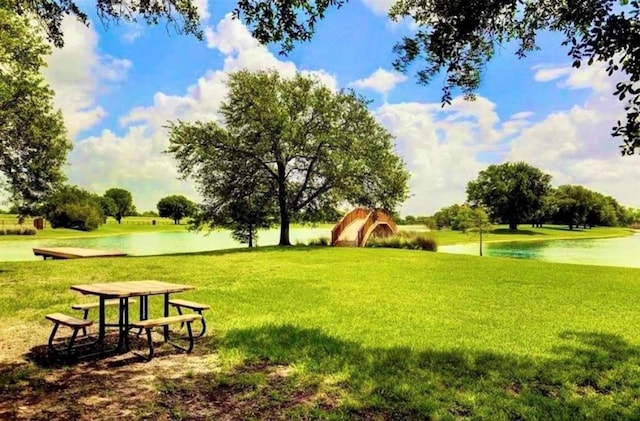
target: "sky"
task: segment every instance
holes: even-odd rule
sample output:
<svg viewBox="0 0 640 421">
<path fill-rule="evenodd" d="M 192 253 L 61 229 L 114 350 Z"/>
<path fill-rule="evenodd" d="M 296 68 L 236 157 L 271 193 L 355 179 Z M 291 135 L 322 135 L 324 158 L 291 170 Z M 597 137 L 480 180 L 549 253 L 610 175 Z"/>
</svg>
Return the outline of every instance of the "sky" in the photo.
<svg viewBox="0 0 640 421">
<path fill-rule="evenodd" d="M 65 170 L 70 182 L 102 195 L 111 186 L 131 190 L 138 211 L 156 210 L 156 203 L 164 196 L 180 193 L 197 202 L 199 198 L 194 182 L 180 179 L 173 158 L 164 152 L 168 145 L 167 124 L 171 121 L 215 120 L 221 101 L 225 100 L 227 74 L 241 69 L 258 70 L 273 69 L 286 76 L 300 72 L 317 78 L 333 89 L 351 88 L 370 99 L 370 111 L 395 138 L 395 152 L 403 158 L 410 173 L 410 198 L 398 209 L 402 215 L 426 215 L 466 199 L 465 187 L 487 166 L 508 161 L 524 161 L 552 175 L 552 185 L 577 184 L 616 198 L 622 205 L 640 208 L 640 157 L 621 157 L 619 149 L 620 140 L 609 136 L 614 122 L 624 116 L 622 104 L 613 95 L 615 80 L 607 76 L 604 63 L 574 69 L 558 34 L 542 34 L 539 40 L 540 50 L 523 59 L 516 59 L 513 45 L 502 45 L 497 55 L 486 67 L 476 101 L 470 102 L 456 96 L 450 106 L 441 107 L 442 77 L 425 86 L 417 84 L 414 65 L 405 75 L 393 71 L 393 45 L 413 29 L 409 23 L 392 21 L 386 16 L 389 0 L 352 0 L 320 21 L 311 42 L 299 43 L 288 56 L 279 55 L 279 45 L 263 46 L 250 36 L 249 29 L 229 15 L 236 3 L 228 0 L 197 0 L 205 40 L 177 34 L 163 24 L 151 27 L 139 22 L 105 26 L 95 16 L 88 28 L 69 16 L 64 21 L 65 47 L 53 50 L 44 73 L 55 93 L 55 105 L 61 109 L 74 147 Z M 91 13 L 94 1 L 80 0 L 83 9 Z"/>
</svg>

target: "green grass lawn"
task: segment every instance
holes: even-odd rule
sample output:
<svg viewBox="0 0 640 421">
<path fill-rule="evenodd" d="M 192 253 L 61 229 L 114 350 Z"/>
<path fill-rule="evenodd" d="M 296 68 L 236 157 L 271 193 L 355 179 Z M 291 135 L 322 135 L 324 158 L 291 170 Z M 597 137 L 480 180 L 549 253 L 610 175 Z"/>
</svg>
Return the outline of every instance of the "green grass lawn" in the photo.
<svg viewBox="0 0 640 421">
<path fill-rule="evenodd" d="M 196 406 L 203 419 L 220 417 L 220 407 L 234 419 L 466 419 L 640 419 L 640 333 L 637 299 L 640 294 L 640 270 L 560 264 L 403 250 L 295 247 L 174 256 L 3 263 L 0 272 L 0 326 L 36 326 L 42 333 L 32 343 L 45 344 L 47 331 L 44 314 L 57 311 L 69 313 L 69 305 L 85 299 L 68 289 L 71 284 L 154 278 L 197 286 L 183 297 L 212 305 L 207 317 L 211 331 L 196 346 L 196 354 L 208 357 L 197 370 L 178 371 L 166 376 L 156 374 L 152 384 L 155 391 L 146 405 L 130 406 L 135 418 L 188 418 Z M 52 384 L 73 394 L 76 368 L 61 369 L 19 365 L 14 361 L 0 365 L 0 392 L 9 403 L 22 404 L 24 396 L 53 394 Z M 0 335 L 0 349 L 12 341 L 20 342 L 20 328 Z M 89 416 L 92 406 L 74 400 L 74 416 Z M 64 385 L 46 379 L 61 370 L 70 372 Z M 110 405 L 126 405 L 125 399 L 112 392 Z M 112 368 L 114 377 L 131 367 Z M 159 312 L 160 303 L 152 300 L 151 307 Z M 173 352 L 158 361 L 175 358 Z"/>
</svg>

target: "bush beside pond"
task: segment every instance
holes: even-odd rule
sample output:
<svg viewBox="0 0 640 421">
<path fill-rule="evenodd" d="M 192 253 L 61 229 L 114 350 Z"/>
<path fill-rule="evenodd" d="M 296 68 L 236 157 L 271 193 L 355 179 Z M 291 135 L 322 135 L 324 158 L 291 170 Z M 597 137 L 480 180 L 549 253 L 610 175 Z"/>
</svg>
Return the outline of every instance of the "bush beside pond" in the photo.
<svg viewBox="0 0 640 421">
<path fill-rule="evenodd" d="M 377 247 L 392 248 L 409 249 L 431 251 L 437 251 L 437 241 L 426 233 L 400 231 L 396 234 L 388 237 L 374 238 L 369 239 L 366 245 L 368 247 Z"/>
<path fill-rule="evenodd" d="M 331 245 L 331 241 L 329 237 L 321 237 L 317 238 L 310 239 L 306 242 L 303 240 L 296 240 L 295 245 L 319 246 L 327 246 Z"/>
</svg>

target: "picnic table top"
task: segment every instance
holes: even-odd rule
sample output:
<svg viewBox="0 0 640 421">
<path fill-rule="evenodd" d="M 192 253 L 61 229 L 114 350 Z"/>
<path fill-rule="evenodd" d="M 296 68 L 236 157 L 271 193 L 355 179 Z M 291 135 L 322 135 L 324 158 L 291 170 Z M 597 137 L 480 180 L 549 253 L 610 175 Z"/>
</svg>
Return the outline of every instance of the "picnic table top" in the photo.
<svg viewBox="0 0 640 421">
<path fill-rule="evenodd" d="M 170 283 L 156 280 L 143 280 L 139 281 L 133 281 L 72 285 L 70 288 L 83 294 L 95 295 L 107 298 L 120 298 L 180 292 L 195 289 L 195 287 L 187 285 Z"/>
</svg>

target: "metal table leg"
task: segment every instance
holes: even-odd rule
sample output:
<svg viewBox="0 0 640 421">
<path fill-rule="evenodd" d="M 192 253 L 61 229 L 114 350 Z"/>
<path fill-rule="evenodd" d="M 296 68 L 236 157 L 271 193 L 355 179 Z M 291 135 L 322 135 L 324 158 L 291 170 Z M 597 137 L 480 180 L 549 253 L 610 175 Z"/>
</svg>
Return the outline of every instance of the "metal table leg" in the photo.
<svg viewBox="0 0 640 421">
<path fill-rule="evenodd" d="M 99 298 L 99 332 L 98 337 L 96 342 L 101 344 L 104 340 L 106 328 L 105 302 L 105 297 L 101 296 Z"/>
<path fill-rule="evenodd" d="M 169 293 L 165 293 L 164 296 L 164 317 L 168 317 L 169 315 Z M 169 326 L 165 324 L 164 329 L 164 340 L 167 341 L 169 340 Z"/>
</svg>

